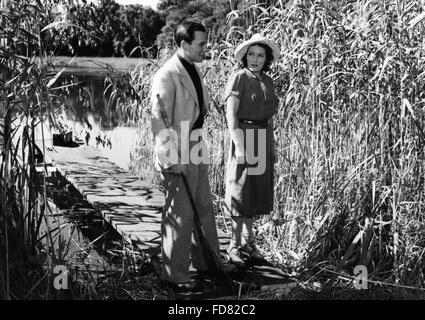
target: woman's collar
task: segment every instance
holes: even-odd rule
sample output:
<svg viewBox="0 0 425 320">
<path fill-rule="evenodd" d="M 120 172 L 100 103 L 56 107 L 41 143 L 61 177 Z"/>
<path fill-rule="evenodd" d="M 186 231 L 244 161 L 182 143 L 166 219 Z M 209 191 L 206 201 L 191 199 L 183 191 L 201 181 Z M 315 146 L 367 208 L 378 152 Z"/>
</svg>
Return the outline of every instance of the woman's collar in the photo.
<svg viewBox="0 0 425 320">
<path fill-rule="evenodd" d="M 244 68 L 248 76 L 250 76 L 252 78 L 258 79 L 259 81 L 263 81 L 263 78 L 265 77 L 260 77 L 253 73 L 252 71 L 245 67 L 246 68 Z"/>
</svg>

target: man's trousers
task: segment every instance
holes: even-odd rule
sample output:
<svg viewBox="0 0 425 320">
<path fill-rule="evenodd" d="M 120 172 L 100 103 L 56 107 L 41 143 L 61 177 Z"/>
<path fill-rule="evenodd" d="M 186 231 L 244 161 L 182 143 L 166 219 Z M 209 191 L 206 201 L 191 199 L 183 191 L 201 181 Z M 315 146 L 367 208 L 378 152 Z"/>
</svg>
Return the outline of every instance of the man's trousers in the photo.
<svg viewBox="0 0 425 320">
<path fill-rule="evenodd" d="M 189 269 L 191 261 L 193 267 L 198 270 L 207 271 L 207 267 L 201 250 L 198 236 L 194 228 L 194 213 L 181 176 L 179 175 L 163 172 L 162 176 L 166 194 L 165 204 L 162 215 L 162 223 L 161 227 L 162 237 L 162 279 L 177 283 L 188 282 L 190 279 Z M 208 164 L 202 164 L 196 165 L 192 163 L 188 165 L 187 175 L 186 175 L 199 216 L 207 238 L 219 257 L 219 246 L 214 213 L 213 209 L 211 192 L 208 177 Z"/>
</svg>

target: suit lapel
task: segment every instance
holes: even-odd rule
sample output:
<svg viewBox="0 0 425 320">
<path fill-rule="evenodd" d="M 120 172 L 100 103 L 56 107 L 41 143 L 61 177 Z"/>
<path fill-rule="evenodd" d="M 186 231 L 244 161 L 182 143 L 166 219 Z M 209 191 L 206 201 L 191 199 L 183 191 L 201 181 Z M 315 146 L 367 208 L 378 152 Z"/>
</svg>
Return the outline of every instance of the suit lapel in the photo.
<svg viewBox="0 0 425 320">
<path fill-rule="evenodd" d="M 196 102 L 199 107 L 199 103 L 195 87 L 192 80 L 191 80 L 190 76 L 182 64 L 177 55 L 175 53 L 174 57 L 178 73 L 180 77 L 180 79 L 183 85 L 190 93 Z"/>
</svg>

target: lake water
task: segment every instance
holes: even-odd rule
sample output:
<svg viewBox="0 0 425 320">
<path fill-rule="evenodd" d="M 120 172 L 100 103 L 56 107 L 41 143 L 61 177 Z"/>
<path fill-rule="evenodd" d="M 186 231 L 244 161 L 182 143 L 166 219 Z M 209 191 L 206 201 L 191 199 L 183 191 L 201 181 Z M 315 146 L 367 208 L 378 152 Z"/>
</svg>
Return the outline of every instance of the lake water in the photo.
<svg viewBox="0 0 425 320">
<path fill-rule="evenodd" d="M 128 124 L 129 123 L 127 114 L 115 106 L 109 108 L 106 97 L 104 99 L 104 83 L 102 78 L 90 77 L 78 77 L 81 82 L 78 88 L 71 89 L 66 97 L 65 102 L 66 109 L 60 114 L 61 122 L 73 133 L 73 137 L 83 141 L 89 145 L 95 146 L 99 148 L 103 154 L 125 170 L 129 170 L 130 158 L 130 153 L 137 147 L 137 128 Z M 80 101 L 82 93 L 85 97 L 84 101 Z"/>
</svg>

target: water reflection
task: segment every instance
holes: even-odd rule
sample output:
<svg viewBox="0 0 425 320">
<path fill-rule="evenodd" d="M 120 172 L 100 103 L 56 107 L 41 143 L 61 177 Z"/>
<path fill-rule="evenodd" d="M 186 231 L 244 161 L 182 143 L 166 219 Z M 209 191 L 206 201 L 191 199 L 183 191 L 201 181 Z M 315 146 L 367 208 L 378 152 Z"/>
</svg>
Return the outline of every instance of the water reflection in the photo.
<svg viewBox="0 0 425 320">
<path fill-rule="evenodd" d="M 127 112 L 121 107 L 114 102 L 110 102 L 111 96 L 111 90 L 107 89 L 107 84 L 103 78 L 92 76 L 74 76 L 63 77 L 62 84 L 69 84 L 72 82 L 76 84 L 68 87 L 65 90 L 65 107 L 68 111 L 68 115 L 72 113 L 76 121 L 84 122 L 87 121 L 87 115 L 91 114 L 95 123 L 99 124 L 100 128 L 105 130 L 112 129 L 118 126 L 127 125 L 129 118 Z"/>
<path fill-rule="evenodd" d="M 104 155 L 108 157 L 118 165 L 124 169 L 129 170 L 130 154 L 136 146 L 136 127 L 130 125 L 130 119 L 127 111 L 123 109 L 121 105 L 117 105 L 109 102 L 111 91 L 105 91 L 104 79 L 98 77 L 80 76 L 72 76 L 72 79 L 68 77 L 62 79 L 62 85 L 68 84 L 72 81 L 79 84 L 75 86 L 70 86 L 65 89 L 65 108 L 60 116 L 61 123 L 69 130 L 73 132 L 73 136 L 87 144 L 98 147 Z"/>
</svg>

